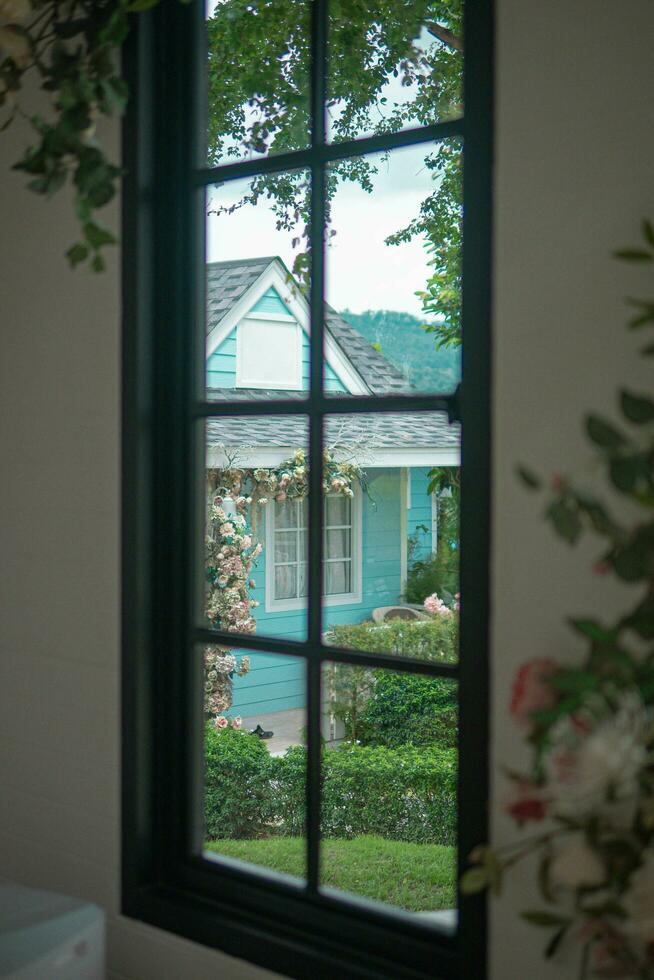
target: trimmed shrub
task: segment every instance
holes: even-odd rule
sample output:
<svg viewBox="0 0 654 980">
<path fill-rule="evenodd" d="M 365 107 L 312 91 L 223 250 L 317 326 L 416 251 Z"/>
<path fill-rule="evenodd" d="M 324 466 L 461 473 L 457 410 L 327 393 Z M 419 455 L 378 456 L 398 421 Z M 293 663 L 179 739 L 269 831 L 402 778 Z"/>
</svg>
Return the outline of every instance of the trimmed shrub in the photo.
<svg viewBox="0 0 654 980">
<path fill-rule="evenodd" d="M 369 652 L 378 652 L 402 655 L 416 658 L 452 662 L 456 660 L 458 648 L 458 615 L 438 616 L 428 621 L 391 620 L 380 624 L 369 622 L 352 625 L 336 625 L 331 627 L 328 633 L 328 639 L 336 645 Z"/>
<path fill-rule="evenodd" d="M 454 844 L 456 835 L 456 752 L 449 750 L 404 747 L 399 749 L 348 745 L 323 751 L 321 829 L 324 838 L 352 838 L 364 835 L 378 835 L 388 839 L 427 843 Z M 276 777 L 278 800 L 284 813 L 284 833 L 302 833 L 304 828 L 306 751 L 303 747 L 290 748 L 278 762 Z"/>
<path fill-rule="evenodd" d="M 364 744 L 374 746 L 381 745 L 393 748 L 403 745 L 449 747 L 456 746 L 458 719 L 456 683 L 449 680 L 376 669 L 374 689 L 359 714 L 359 739 Z"/>
<path fill-rule="evenodd" d="M 451 750 L 406 747 L 395 749 L 351 745 L 323 751 L 323 781 L 322 834 L 329 838 L 349 838 L 373 834 L 396 840 L 444 844 L 454 844 L 456 823 L 456 753 Z M 252 736 L 228 730 L 219 732 L 208 731 L 205 800 L 206 835 L 209 839 L 230 838 L 235 839 L 277 835 L 296 836 L 305 832 L 306 748 L 293 746 L 283 757 L 270 757 L 265 747 Z"/>
<path fill-rule="evenodd" d="M 248 838 L 268 835 L 275 815 L 271 792 L 272 760 L 264 743 L 257 736 L 230 728 L 219 731 L 207 724 L 205 731 L 205 832 L 209 839 L 228 838 Z"/>
<path fill-rule="evenodd" d="M 347 737 L 366 745 L 382 745 L 393 748 L 403 745 L 429 745 L 449 748 L 457 743 L 457 695 L 455 683 L 444 679 L 424 677 L 382 669 L 376 670 L 333 663 L 329 668 L 327 676 L 332 690 L 334 714 L 344 722 Z M 393 621 L 379 625 L 372 623 L 333 627 L 329 635 L 338 645 L 370 652 L 401 654 L 422 659 L 452 662 L 457 658 L 458 616 L 438 616 L 427 622 Z"/>
</svg>

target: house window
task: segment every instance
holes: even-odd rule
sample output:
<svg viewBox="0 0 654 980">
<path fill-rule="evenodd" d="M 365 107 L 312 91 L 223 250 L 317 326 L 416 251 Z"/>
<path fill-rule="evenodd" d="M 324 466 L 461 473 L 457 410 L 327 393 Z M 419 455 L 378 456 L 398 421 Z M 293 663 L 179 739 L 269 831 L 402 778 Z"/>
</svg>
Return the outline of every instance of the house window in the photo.
<svg viewBox="0 0 654 980">
<path fill-rule="evenodd" d="M 489 615 L 491 148 L 493 125 L 492 0 L 453 0 L 368 6 L 313 0 L 219 3 L 161 3 L 140 17 L 125 54 L 131 97 L 125 128 L 124 258 L 123 819 L 122 913 L 290 977 L 344 976 L 356 980 L 485 977 L 484 899 L 458 895 L 458 874 L 487 832 L 487 640 Z M 401 643 L 405 624 L 379 624 L 379 614 L 401 602 L 403 533 L 429 518 L 427 476 L 412 478 L 410 516 L 403 507 L 401 469 L 456 466 L 461 459 L 457 586 L 462 598 L 458 632 L 438 622 L 438 641 L 422 642 L 423 612 L 410 650 Z M 309 319 L 299 356 L 287 321 L 248 316 L 248 295 L 281 253 L 290 295 L 301 298 Z M 237 732 L 232 693 L 242 676 L 261 735 L 285 735 L 263 717 L 284 691 L 298 715 L 290 742 L 270 751 L 251 731 Z M 397 690 L 429 693 L 440 714 L 436 739 L 428 720 L 402 721 Z M 288 614 L 265 619 L 255 564 L 264 532 L 267 586 L 277 603 L 298 603 Z M 224 385 L 206 386 L 206 353 L 225 329 Z M 307 504 L 280 509 L 289 482 L 301 480 Z M 421 328 L 427 318 L 446 346 L 437 370 L 434 338 Z M 330 355 L 348 370 L 329 375 Z M 361 499 L 366 492 L 366 529 L 362 540 Z M 425 737 L 429 759 L 412 742 Z"/>
<path fill-rule="evenodd" d="M 301 329 L 295 321 L 270 320 L 257 316 L 247 316 L 239 323 L 237 329 L 236 382 L 238 387 L 264 388 L 284 390 L 296 390 L 301 388 Z"/>
<path fill-rule="evenodd" d="M 305 606 L 308 593 L 308 498 L 275 501 L 269 511 L 270 526 L 267 536 L 267 546 L 269 552 L 267 606 L 272 612 Z M 360 601 L 361 555 L 361 495 L 358 491 L 353 498 L 343 495 L 326 495 L 324 502 L 323 574 L 323 594 L 328 605 Z"/>
</svg>

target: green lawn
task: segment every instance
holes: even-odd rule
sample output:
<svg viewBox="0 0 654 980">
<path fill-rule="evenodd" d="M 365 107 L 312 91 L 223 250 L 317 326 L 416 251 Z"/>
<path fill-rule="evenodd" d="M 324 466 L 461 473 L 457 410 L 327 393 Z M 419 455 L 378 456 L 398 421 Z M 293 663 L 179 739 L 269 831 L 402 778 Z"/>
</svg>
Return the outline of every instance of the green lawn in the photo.
<svg viewBox="0 0 654 980">
<path fill-rule="evenodd" d="M 455 875 L 455 847 L 440 845 L 399 842 L 372 836 L 365 836 L 349 840 L 324 840 L 322 850 L 322 884 L 390 904 L 411 911 L 432 911 L 454 907 L 456 902 Z M 206 843 L 207 850 L 300 877 L 305 874 L 305 841 L 301 838 L 273 838 L 251 840 L 219 840 Z"/>
</svg>

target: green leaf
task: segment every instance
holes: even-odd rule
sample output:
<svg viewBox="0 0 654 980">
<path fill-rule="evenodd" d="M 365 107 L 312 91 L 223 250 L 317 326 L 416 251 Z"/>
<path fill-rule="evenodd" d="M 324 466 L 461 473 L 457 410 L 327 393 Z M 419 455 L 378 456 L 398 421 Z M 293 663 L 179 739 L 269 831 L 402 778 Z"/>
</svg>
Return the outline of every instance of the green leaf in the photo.
<svg viewBox="0 0 654 980">
<path fill-rule="evenodd" d="M 516 473 L 518 477 L 527 488 L 535 490 L 542 488 L 542 482 L 539 477 L 530 470 L 520 464 L 516 468 Z"/>
<path fill-rule="evenodd" d="M 468 895 L 478 893 L 488 887 L 489 881 L 488 870 L 484 867 L 475 867 L 465 871 L 461 877 L 460 882 L 460 889 L 463 895 Z"/>
<path fill-rule="evenodd" d="M 633 630 L 645 639 L 654 639 L 654 597 L 647 596 L 636 608 L 632 613 L 622 619 L 622 625 Z"/>
<path fill-rule="evenodd" d="M 569 619 L 569 622 L 573 629 L 592 640 L 594 643 L 603 644 L 610 644 L 614 643 L 617 637 L 617 631 L 614 629 L 605 629 L 601 624 L 594 620 L 588 619 Z"/>
<path fill-rule="evenodd" d="M 557 930 L 547 944 L 544 950 L 544 955 L 547 960 L 553 957 L 566 934 L 569 927 L 569 923 Z"/>
<path fill-rule="evenodd" d="M 652 256 L 650 252 L 643 249 L 629 248 L 627 249 L 618 250 L 613 253 L 615 257 L 623 260 L 635 262 L 646 261 L 652 261 Z"/>
<path fill-rule="evenodd" d="M 620 447 L 626 444 L 626 439 L 615 427 L 605 420 L 595 415 L 589 415 L 586 420 L 586 430 L 589 437 L 594 443 L 602 448 L 613 449 Z"/>
<path fill-rule="evenodd" d="M 623 413 L 628 420 L 636 424 L 644 424 L 654 420 L 654 402 L 650 399 L 644 396 L 638 396 L 623 390 L 620 394 L 620 402 Z"/>
<path fill-rule="evenodd" d="M 77 243 L 66 251 L 66 255 L 72 267 L 75 268 L 80 263 L 86 259 L 89 253 L 89 250 L 87 246 L 80 243 Z"/>
<path fill-rule="evenodd" d="M 521 913 L 521 917 L 533 925 L 544 927 L 558 927 L 569 926 L 571 919 L 545 911 L 533 910 L 535 911 L 525 911 Z"/>
<path fill-rule="evenodd" d="M 89 222 L 84 225 L 84 232 L 85 236 L 92 248 L 97 249 L 105 245 L 116 244 L 117 239 L 109 230 L 94 222 Z"/>
<path fill-rule="evenodd" d="M 589 690 L 593 690 L 597 689 L 599 682 L 597 675 L 593 673 L 579 670 L 567 670 L 556 674 L 548 678 L 548 684 L 555 689 L 559 690 L 567 694 L 582 693 Z"/>
<path fill-rule="evenodd" d="M 615 487 L 622 492 L 630 494 L 633 493 L 636 487 L 640 470 L 640 460 L 636 457 L 626 457 L 611 460 L 609 471 L 611 480 Z"/>
<path fill-rule="evenodd" d="M 574 544 L 578 539 L 581 533 L 582 527 L 581 521 L 576 508 L 564 499 L 560 499 L 552 502 L 546 510 L 545 515 L 546 519 L 550 520 L 554 527 L 556 533 L 569 543 Z"/>
</svg>

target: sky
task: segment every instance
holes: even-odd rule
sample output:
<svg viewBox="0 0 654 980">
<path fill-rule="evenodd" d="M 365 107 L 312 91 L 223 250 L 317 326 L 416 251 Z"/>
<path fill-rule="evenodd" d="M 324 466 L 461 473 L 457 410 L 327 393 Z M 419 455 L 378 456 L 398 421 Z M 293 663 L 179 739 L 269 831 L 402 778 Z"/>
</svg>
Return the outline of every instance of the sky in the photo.
<svg viewBox="0 0 654 980">
<path fill-rule="evenodd" d="M 429 273 L 423 236 L 403 245 L 388 246 L 383 243 L 386 236 L 402 228 L 418 214 L 421 201 L 434 189 L 431 174 L 424 166 L 425 146 L 396 149 L 386 162 L 375 156 L 380 170 L 373 180 L 373 191 L 369 194 L 356 183 L 340 183 L 332 204 L 332 227 L 336 232 L 327 249 L 327 301 L 338 310 L 348 309 L 358 313 L 368 309 L 401 310 L 421 317 L 421 302 L 415 295 L 416 290 L 424 288 Z M 278 254 L 290 268 L 296 251 L 292 247 L 292 240 L 299 232 L 277 231 L 273 211 L 263 199 L 257 206 L 244 207 L 229 215 L 207 215 L 207 261 L 216 261 Z M 208 208 L 229 205 L 239 200 L 247 183 L 238 181 L 210 191 Z"/>
</svg>

